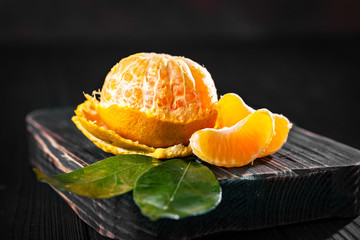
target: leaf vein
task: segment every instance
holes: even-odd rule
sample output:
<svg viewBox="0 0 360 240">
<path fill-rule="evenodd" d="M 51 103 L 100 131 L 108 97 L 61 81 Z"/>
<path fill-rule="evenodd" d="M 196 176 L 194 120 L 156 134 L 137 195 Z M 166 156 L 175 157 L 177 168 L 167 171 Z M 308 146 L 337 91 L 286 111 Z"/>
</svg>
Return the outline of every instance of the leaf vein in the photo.
<svg viewBox="0 0 360 240">
<path fill-rule="evenodd" d="M 122 169 L 121 169 L 118 171 L 114 171 L 111 173 L 105 176 L 100 177 L 96 178 L 83 180 L 72 182 L 66 183 L 69 184 L 87 184 L 94 183 L 102 181 L 107 178 L 111 177 L 111 176 L 119 174 L 132 168 L 134 168 L 134 165 L 130 166 L 126 168 Z M 143 163 L 141 164 L 135 165 L 138 169 L 137 171 L 139 170 L 142 165 L 145 165 L 149 163 Z"/>
<path fill-rule="evenodd" d="M 182 184 L 184 178 L 191 164 L 191 160 L 187 165 L 186 170 L 185 168 L 184 172 L 181 177 L 174 191 L 169 199 L 168 203 L 165 205 L 165 209 L 168 209 L 171 203 L 172 203 L 175 196 L 179 189 L 181 184 Z"/>
</svg>

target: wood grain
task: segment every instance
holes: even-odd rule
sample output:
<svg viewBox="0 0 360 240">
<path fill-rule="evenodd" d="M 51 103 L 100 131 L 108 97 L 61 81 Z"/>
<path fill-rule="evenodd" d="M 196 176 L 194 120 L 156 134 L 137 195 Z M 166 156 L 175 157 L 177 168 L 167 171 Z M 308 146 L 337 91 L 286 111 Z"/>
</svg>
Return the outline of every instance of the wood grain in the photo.
<svg viewBox="0 0 360 240">
<path fill-rule="evenodd" d="M 315 134 L 295 126 L 290 133 L 288 141 L 279 152 L 271 156 L 256 160 L 254 164 L 240 168 L 224 168 L 208 165 L 220 181 L 223 192 L 223 200 L 215 210 L 205 215 L 187 218 L 180 220 L 170 220 L 164 219 L 152 222 L 142 215 L 137 207 L 133 202 L 131 193 L 104 200 L 98 200 L 82 197 L 66 192 L 61 192 L 56 190 L 59 194 L 84 221 L 103 235 L 111 238 L 130 239 L 160 239 L 197 237 L 228 230 L 248 230 L 331 217 L 351 217 L 359 214 L 359 173 L 360 151 L 327 138 Z M 70 119 L 74 112 L 70 107 L 35 111 L 28 115 L 27 124 L 29 135 L 29 141 L 30 160 L 33 165 L 38 167 L 47 174 L 57 174 L 74 170 L 110 156 L 96 147 L 78 131 Z"/>
</svg>

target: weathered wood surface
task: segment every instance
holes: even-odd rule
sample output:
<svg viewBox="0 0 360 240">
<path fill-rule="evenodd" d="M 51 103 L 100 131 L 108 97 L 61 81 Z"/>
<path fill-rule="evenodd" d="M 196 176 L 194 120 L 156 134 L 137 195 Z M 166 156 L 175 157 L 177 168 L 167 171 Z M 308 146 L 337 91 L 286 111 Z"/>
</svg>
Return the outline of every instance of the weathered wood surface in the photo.
<svg viewBox="0 0 360 240">
<path fill-rule="evenodd" d="M 307 131 L 295 125 L 290 133 L 288 141 L 280 151 L 272 156 L 256 160 L 253 165 L 240 168 L 221 168 L 209 165 L 220 181 L 223 192 L 223 199 L 219 206 L 213 211 L 205 215 L 187 218 L 180 220 L 170 220 L 164 219 L 154 222 L 141 215 L 140 211 L 133 202 L 131 193 L 104 200 L 98 200 L 82 197 L 66 192 L 57 191 L 83 220 L 103 235 L 114 238 L 127 239 L 160 239 L 196 237 L 227 230 L 248 230 L 331 217 L 351 217 L 359 214 L 359 207 L 360 151 Z M 96 147 L 78 131 L 70 119 L 73 114 L 73 110 L 68 108 L 35 111 L 28 115 L 27 120 L 29 135 L 29 142 L 30 160 L 33 165 L 38 167 L 47 174 L 58 174 L 71 171 L 110 156 Z"/>
</svg>

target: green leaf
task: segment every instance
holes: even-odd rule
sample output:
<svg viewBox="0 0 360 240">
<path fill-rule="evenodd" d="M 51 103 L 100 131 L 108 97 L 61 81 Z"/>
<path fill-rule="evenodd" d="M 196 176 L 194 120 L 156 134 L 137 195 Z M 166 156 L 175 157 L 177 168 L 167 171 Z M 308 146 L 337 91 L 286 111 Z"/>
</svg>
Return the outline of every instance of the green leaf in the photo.
<svg viewBox="0 0 360 240">
<path fill-rule="evenodd" d="M 212 172 L 205 166 L 197 162 L 181 159 L 173 159 L 164 162 L 141 175 L 135 184 L 133 195 L 135 203 L 139 206 L 143 214 L 147 216 L 152 220 L 156 220 L 162 217 L 167 218 L 178 219 L 186 217 L 205 213 L 215 208 L 221 200 L 221 189 L 218 181 Z"/>
<path fill-rule="evenodd" d="M 93 198 L 107 198 L 122 194 L 132 190 L 138 177 L 151 168 L 161 163 L 161 161 L 147 156 L 139 155 L 118 155 L 100 161 L 80 169 L 64 174 L 53 176 L 44 175 L 39 169 L 35 168 L 34 170 L 39 180 L 46 182 L 56 188 L 63 191 L 68 191 L 80 195 Z"/>
</svg>

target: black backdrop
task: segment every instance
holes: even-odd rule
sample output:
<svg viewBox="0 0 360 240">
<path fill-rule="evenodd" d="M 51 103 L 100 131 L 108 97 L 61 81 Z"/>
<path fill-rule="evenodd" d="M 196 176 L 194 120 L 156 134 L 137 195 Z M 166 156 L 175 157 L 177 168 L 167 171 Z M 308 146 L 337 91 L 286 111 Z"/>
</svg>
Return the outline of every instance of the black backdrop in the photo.
<svg viewBox="0 0 360 240">
<path fill-rule="evenodd" d="M 117 61 L 131 54 L 139 52 L 160 52 L 188 57 L 205 66 L 212 75 L 220 95 L 230 92 L 238 93 L 251 106 L 257 108 L 264 107 L 285 115 L 297 125 L 360 149 L 360 130 L 358 120 L 359 89 L 357 83 L 359 79 L 360 2 L 356 0 L 270 1 L 259 0 L 253 1 L 188 0 L 184 1 L 69 1 L 18 1 L 2 0 L 0 6 L 1 133 L 0 201 L 1 205 L 0 218 L 2 230 L 10 225 L 17 207 L 16 202 L 23 182 L 33 178 L 27 158 L 25 115 L 35 109 L 68 106 L 75 106 L 84 100 L 83 92 L 89 93 L 101 87 L 106 74 Z"/>
</svg>

